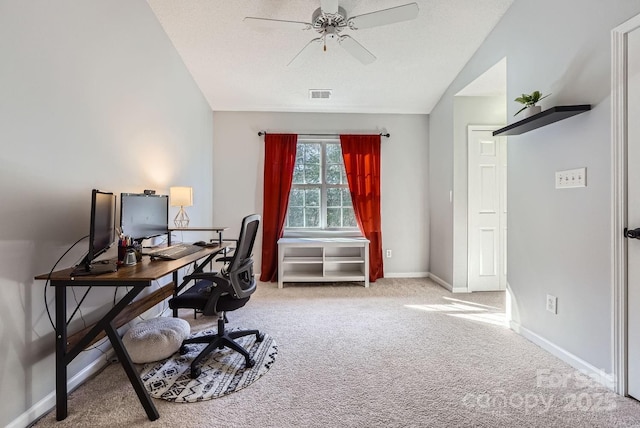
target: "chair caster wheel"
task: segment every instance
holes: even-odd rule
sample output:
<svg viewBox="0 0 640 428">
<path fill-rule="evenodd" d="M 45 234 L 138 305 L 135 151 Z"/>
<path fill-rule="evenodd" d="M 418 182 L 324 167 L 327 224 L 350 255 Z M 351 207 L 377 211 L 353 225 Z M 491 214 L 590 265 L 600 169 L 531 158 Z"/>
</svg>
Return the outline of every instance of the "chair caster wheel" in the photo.
<svg viewBox="0 0 640 428">
<path fill-rule="evenodd" d="M 179 351 L 180 355 L 184 355 L 188 353 L 189 352 L 189 348 L 188 347 L 183 345 L 183 346 L 180 347 Z"/>
<path fill-rule="evenodd" d="M 200 375 L 201 374 L 201 370 L 198 366 L 198 368 L 192 368 L 191 371 L 190 377 L 193 379 L 197 379 Z"/>
<path fill-rule="evenodd" d="M 261 342 L 263 341 L 265 337 L 264 333 L 260 333 L 256 335 L 256 340 L 257 342 Z"/>
<path fill-rule="evenodd" d="M 255 366 L 255 360 L 253 359 L 249 359 L 246 363 L 246 368 L 251 368 Z"/>
</svg>

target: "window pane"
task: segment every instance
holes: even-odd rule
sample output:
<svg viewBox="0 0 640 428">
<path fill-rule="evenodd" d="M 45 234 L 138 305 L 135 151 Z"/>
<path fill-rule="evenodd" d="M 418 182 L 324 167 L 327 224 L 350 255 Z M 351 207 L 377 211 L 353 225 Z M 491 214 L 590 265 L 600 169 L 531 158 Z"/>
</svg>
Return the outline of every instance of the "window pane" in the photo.
<svg viewBox="0 0 640 428">
<path fill-rule="evenodd" d="M 300 143 L 298 143 L 296 149 L 296 160 L 295 162 L 300 164 L 304 163 L 304 159 L 305 145 Z"/>
<path fill-rule="evenodd" d="M 320 228 L 320 223 L 319 208 L 305 208 L 304 212 L 305 220 L 305 227 L 310 228 Z"/>
<path fill-rule="evenodd" d="M 293 184 L 304 184 L 304 164 L 300 163 L 296 163 L 294 167 L 293 180 Z"/>
<path fill-rule="evenodd" d="M 352 207 L 352 202 L 350 192 L 348 188 L 343 188 L 341 189 L 342 197 L 342 206 L 348 207 Z"/>
<path fill-rule="evenodd" d="M 327 165 L 326 178 L 326 184 L 342 184 L 342 169 L 341 165 L 331 164 L 333 165 Z"/>
<path fill-rule="evenodd" d="M 304 227 L 304 217 L 303 208 L 298 208 L 290 207 L 288 211 L 288 219 L 289 227 Z"/>
<path fill-rule="evenodd" d="M 332 228 L 336 228 L 341 227 L 341 209 L 339 208 L 327 208 L 327 227 Z"/>
<path fill-rule="evenodd" d="M 289 204 L 290 208 L 292 206 L 300 207 L 304 206 L 304 191 L 301 189 L 292 188 L 290 193 Z"/>
<path fill-rule="evenodd" d="M 326 144 L 326 148 L 327 164 L 342 164 L 343 162 L 341 147 L 339 144 Z"/>
<path fill-rule="evenodd" d="M 327 207 L 341 207 L 342 205 L 342 199 L 341 197 L 342 189 L 338 188 L 327 188 Z"/>
<path fill-rule="evenodd" d="M 320 164 L 305 164 L 305 184 L 320 184 Z"/>
<path fill-rule="evenodd" d="M 320 152 L 321 148 L 320 144 L 304 144 L 305 149 L 304 154 L 304 164 L 320 164 Z"/>
<path fill-rule="evenodd" d="M 320 207 L 320 189 L 306 189 L 305 192 L 305 206 L 307 207 L 312 206 L 316 207 Z"/>
<path fill-rule="evenodd" d="M 343 211 L 343 226 L 346 227 L 357 227 L 357 223 L 355 219 L 354 212 L 353 208 L 344 208 Z"/>
</svg>

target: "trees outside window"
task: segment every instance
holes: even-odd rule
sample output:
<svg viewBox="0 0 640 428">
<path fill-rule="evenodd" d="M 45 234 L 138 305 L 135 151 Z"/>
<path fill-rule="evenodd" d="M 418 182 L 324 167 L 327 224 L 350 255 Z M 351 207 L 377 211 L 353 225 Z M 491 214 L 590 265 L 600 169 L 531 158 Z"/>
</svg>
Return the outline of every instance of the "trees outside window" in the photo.
<svg viewBox="0 0 640 428">
<path fill-rule="evenodd" d="M 338 139 L 318 141 L 304 140 L 298 139 L 297 150 L 289 201 L 285 229 L 294 231 L 312 230 L 316 231 L 329 230 L 340 230 L 347 231 L 358 230 L 346 176 L 340 143 Z"/>
</svg>

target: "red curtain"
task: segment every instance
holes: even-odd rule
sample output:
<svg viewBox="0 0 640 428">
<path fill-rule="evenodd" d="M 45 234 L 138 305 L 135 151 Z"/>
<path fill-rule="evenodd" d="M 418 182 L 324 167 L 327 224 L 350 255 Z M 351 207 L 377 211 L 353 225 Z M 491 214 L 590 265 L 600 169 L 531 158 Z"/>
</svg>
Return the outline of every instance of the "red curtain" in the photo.
<svg viewBox="0 0 640 428">
<path fill-rule="evenodd" d="M 293 175 L 296 154 L 297 140 L 297 134 L 265 134 L 265 153 L 263 189 L 263 223 L 261 281 L 277 281 L 277 242 L 283 232 Z"/>
<path fill-rule="evenodd" d="M 383 277 L 382 239 L 381 231 L 380 196 L 380 151 L 381 139 L 379 135 L 341 135 L 340 138 L 345 168 L 357 223 L 364 236 L 370 241 L 369 252 L 369 265 L 370 282 Z"/>
</svg>

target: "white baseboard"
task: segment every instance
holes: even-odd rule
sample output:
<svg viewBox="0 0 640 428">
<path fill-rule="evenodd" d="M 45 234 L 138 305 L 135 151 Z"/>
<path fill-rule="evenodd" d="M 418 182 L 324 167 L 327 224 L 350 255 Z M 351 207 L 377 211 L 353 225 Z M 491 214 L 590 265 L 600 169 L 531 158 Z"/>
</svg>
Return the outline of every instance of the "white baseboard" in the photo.
<svg viewBox="0 0 640 428">
<path fill-rule="evenodd" d="M 428 276 L 431 279 L 439 285 L 453 293 L 468 293 L 468 289 L 465 287 L 454 287 L 450 284 L 440 278 L 432 273 L 429 273 Z"/>
<path fill-rule="evenodd" d="M 5 428 L 23 428 L 28 426 L 55 408 L 56 402 L 56 392 L 52 391 L 26 411 L 8 424 Z M 69 393 L 101 370 L 115 354 L 111 347 L 105 351 L 106 355 L 101 354 L 99 358 L 90 363 L 68 381 L 67 386 Z"/>
<path fill-rule="evenodd" d="M 511 321 L 510 326 L 512 330 L 568 364 L 614 392 L 615 384 L 613 375 L 599 369 L 541 336 L 522 326 L 518 322 Z"/>
<path fill-rule="evenodd" d="M 389 273 L 385 272 L 384 275 L 385 278 L 426 278 L 430 275 L 429 274 L 428 272 L 419 272 L 397 273 Z"/>
</svg>

